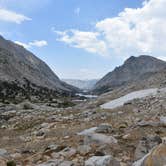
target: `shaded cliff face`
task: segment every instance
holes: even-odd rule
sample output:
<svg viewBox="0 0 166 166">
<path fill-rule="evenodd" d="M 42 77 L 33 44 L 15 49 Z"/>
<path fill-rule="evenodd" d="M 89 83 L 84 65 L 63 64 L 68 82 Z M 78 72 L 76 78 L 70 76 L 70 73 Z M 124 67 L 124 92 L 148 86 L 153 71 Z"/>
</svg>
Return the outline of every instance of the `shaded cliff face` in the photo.
<svg viewBox="0 0 166 166">
<path fill-rule="evenodd" d="M 71 86 L 61 81 L 48 66 L 47 64 L 38 58 L 33 54 L 25 49 L 25 48 L 5 39 L 4 38 L 0 36 L 0 78 L 1 92 L 5 93 L 11 89 L 13 89 L 8 87 L 15 87 L 10 93 L 16 89 L 23 89 L 20 91 L 24 91 L 25 94 L 30 93 L 35 90 L 36 92 L 34 93 L 38 93 L 37 90 L 40 89 L 39 92 L 40 92 L 43 87 L 45 92 L 50 91 L 55 92 L 53 93 L 58 95 L 65 94 L 69 94 L 76 92 L 78 89 Z M 27 92 L 29 88 L 32 91 Z M 5 90 L 5 86 L 7 86 L 6 89 L 8 90 Z"/>
<path fill-rule="evenodd" d="M 143 55 L 138 57 L 133 57 L 133 56 L 126 60 L 122 66 L 116 68 L 111 72 L 109 73 L 96 83 L 95 88 L 94 86 L 93 92 L 99 93 L 103 93 L 114 89 L 127 84 L 135 82 L 136 83 L 138 83 L 146 79 L 148 80 L 149 77 L 152 77 L 153 73 L 160 73 L 160 70 L 162 73 L 165 69 L 166 71 L 166 62 L 160 60 L 150 56 L 148 56 Z"/>
</svg>

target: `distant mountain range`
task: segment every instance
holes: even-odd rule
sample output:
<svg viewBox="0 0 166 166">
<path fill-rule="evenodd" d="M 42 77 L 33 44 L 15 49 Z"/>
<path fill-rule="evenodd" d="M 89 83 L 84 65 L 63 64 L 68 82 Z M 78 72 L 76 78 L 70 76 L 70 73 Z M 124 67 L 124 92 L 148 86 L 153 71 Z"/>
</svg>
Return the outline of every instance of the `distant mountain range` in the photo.
<svg viewBox="0 0 166 166">
<path fill-rule="evenodd" d="M 85 80 L 71 79 L 64 79 L 62 80 L 69 84 L 79 88 L 80 89 L 88 91 L 88 90 L 92 89 L 98 80 L 99 79 Z"/>
<path fill-rule="evenodd" d="M 135 57 L 133 56 L 126 60 L 122 66 L 118 67 L 117 67 L 111 72 L 105 75 L 102 79 L 97 82 L 92 91 L 95 93 L 99 94 L 114 90 L 115 89 L 123 86 L 124 87 L 132 84 L 132 86 L 138 87 L 142 86 L 143 87 L 149 87 L 154 85 L 159 86 L 166 85 L 166 62 L 150 56 L 142 55 L 143 56 Z"/>
<path fill-rule="evenodd" d="M 14 42 L 6 40 L 1 36 L 0 37 L 0 99 L 8 97 L 11 98 L 17 98 L 15 97 L 22 98 L 19 96 L 25 97 L 36 96 L 39 98 L 43 98 L 47 99 L 52 97 L 71 94 L 77 92 L 78 88 L 76 88 L 60 80 L 53 71 L 49 68 L 47 64 L 38 58 L 32 53 L 27 50 L 23 47 L 14 43 Z"/>
</svg>

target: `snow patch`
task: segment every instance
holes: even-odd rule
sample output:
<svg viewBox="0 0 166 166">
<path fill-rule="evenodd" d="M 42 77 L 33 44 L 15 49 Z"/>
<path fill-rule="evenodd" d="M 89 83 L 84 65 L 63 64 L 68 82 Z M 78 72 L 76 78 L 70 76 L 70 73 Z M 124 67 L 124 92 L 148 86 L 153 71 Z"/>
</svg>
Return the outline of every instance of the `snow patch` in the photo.
<svg viewBox="0 0 166 166">
<path fill-rule="evenodd" d="M 106 109 L 113 109 L 124 105 L 125 103 L 130 101 L 134 99 L 148 97 L 146 96 L 156 95 L 158 90 L 159 89 L 155 88 L 153 89 L 148 89 L 136 91 L 130 93 L 126 95 L 111 101 L 100 106 L 101 108 Z"/>
</svg>

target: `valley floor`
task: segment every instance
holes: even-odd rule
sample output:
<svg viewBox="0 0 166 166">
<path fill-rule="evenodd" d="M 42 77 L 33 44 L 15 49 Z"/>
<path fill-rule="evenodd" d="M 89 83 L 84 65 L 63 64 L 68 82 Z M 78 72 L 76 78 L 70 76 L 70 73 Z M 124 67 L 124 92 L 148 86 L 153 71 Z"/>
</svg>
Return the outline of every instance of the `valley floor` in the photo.
<svg viewBox="0 0 166 166">
<path fill-rule="evenodd" d="M 15 105 L 13 104 L 0 104 L 0 166 L 6 166 L 6 162 L 10 166 L 18 165 L 23 166 L 90 166 L 131 166 L 163 166 L 166 162 L 166 146 L 163 138 L 166 137 L 166 93 L 160 90 L 158 90 L 157 94 L 153 94 L 144 98 L 136 99 L 126 103 L 123 106 L 112 109 L 102 109 L 95 101 L 95 100 L 84 102 L 74 107 L 63 109 L 54 107 L 45 103 L 46 104 L 34 104 L 27 102 Z M 147 164 L 152 163 L 151 165 Z"/>
</svg>

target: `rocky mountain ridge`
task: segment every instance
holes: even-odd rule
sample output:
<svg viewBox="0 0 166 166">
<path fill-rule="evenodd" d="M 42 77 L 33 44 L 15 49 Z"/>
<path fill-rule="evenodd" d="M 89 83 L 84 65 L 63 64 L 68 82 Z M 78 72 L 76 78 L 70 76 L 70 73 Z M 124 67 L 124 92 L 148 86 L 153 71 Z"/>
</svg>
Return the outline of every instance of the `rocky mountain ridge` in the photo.
<svg viewBox="0 0 166 166">
<path fill-rule="evenodd" d="M 93 90 L 93 92 L 101 94 L 102 93 L 107 92 L 113 90 L 122 86 L 125 86 L 130 84 L 134 84 L 136 85 L 142 82 L 143 80 L 146 87 L 150 80 L 152 85 L 152 76 L 155 75 L 162 73 L 164 73 L 166 70 L 166 62 L 150 56 L 143 55 L 138 57 L 133 57 L 133 56 L 126 60 L 122 66 L 116 68 L 111 72 L 106 75 L 100 80 L 97 82 Z M 161 85 L 163 82 L 163 78 L 159 78 L 161 79 Z M 153 77 L 154 83 L 155 85 L 155 77 Z"/>
<path fill-rule="evenodd" d="M 56 96 L 60 96 L 63 94 L 71 94 L 77 91 L 78 89 L 72 86 L 67 84 L 59 79 L 55 74 L 48 66 L 47 64 L 38 58 L 32 53 L 27 50 L 23 47 L 14 43 L 11 41 L 5 40 L 1 35 L 0 38 L 0 85 L 1 89 L 0 90 L 1 98 L 4 97 L 11 97 L 19 95 L 19 97 L 22 96 L 33 95 L 40 96 L 37 94 L 45 94 L 45 97 L 50 94 L 50 97 Z"/>
</svg>

